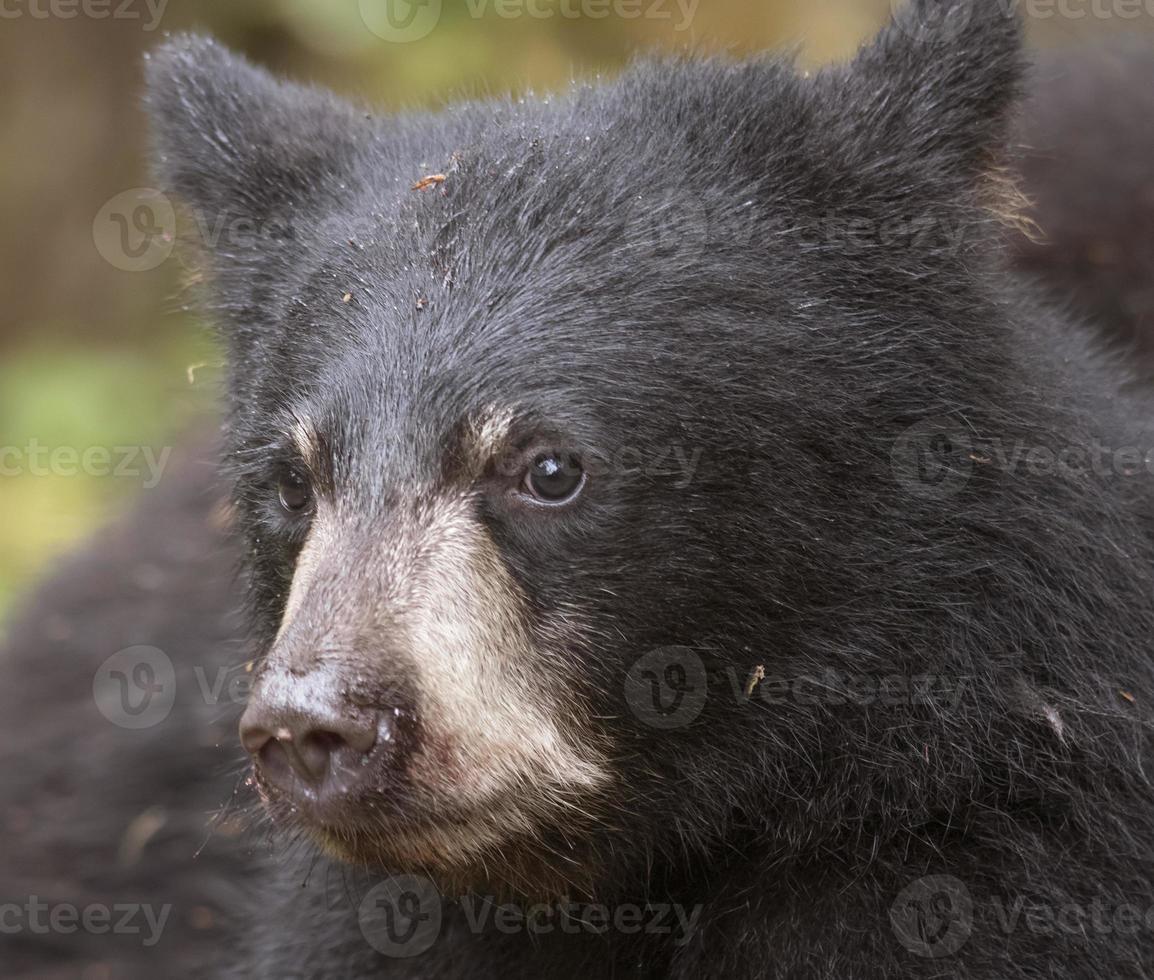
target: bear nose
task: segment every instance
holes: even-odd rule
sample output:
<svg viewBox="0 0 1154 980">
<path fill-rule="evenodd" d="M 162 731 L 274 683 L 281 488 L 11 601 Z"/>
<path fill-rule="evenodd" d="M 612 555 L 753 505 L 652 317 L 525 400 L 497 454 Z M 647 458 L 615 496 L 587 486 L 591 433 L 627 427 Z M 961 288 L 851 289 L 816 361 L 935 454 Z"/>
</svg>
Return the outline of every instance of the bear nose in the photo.
<svg viewBox="0 0 1154 980">
<path fill-rule="evenodd" d="M 327 816 L 333 807 L 343 803 L 371 779 L 379 779 L 400 767 L 401 741 L 398 730 L 403 714 L 398 706 L 386 711 L 364 709 L 320 700 L 314 687 L 310 697 L 300 697 L 305 684 L 295 680 L 289 683 L 273 683 L 254 694 L 240 722 L 241 742 L 252 758 L 264 784 L 296 803 L 314 808 L 320 816 Z"/>
<path fill-rule="evenodd" d="M 295 776 L 320 786 L 343 755 L 368 755 L 375 745 L 377 737 L 375 720 L 369 716 L 350 718 L 331 713 L 322 714 L 297 710 L 267 710 L 250 706 L 241 721 L 241 741 L 245 748 L 271 774 L 288 764 Z"/>
</svg>

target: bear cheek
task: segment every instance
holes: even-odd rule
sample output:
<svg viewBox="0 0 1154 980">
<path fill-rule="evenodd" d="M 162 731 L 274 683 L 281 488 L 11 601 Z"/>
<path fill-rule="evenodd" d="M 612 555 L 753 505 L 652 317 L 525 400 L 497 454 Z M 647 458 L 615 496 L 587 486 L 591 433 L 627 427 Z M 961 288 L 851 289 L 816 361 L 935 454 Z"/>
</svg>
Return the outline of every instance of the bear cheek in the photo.
<svg viewBox="0 0 1154 980">
<path fill-rule="evenodd" d="M 487 530 L 462 506 L 444 505 L 436 520 L 438 546 L 426 552 L 419 596 L 409 603 L 406 618 L 409 652 L 425 714 L 426 737 L 414 763 L 414 774 L 438 794 L 446 793 L 460 805 L 486 805 L 507 798 L 535 797 L 524 802 L 537 807 L 553 793 L 579 795 L 594 792 L 608 781 L 597 733 L 581 722 L 583 712 L 569 685 L 560 679 L 556 662 L 561 651 L 545 648 L 528 627 L 529 610 Z"/>
</svg>

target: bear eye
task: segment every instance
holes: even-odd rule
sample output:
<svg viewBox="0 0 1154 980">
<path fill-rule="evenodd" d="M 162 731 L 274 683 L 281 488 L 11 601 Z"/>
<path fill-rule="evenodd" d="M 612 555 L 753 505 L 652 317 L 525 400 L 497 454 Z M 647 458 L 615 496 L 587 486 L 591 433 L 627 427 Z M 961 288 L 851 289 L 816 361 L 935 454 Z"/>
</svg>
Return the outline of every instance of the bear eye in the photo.
<svg viewBox="0 0 1154 980">
<path fill-rule="evenodd" d="M 544 453 L 537 456 L 526 474 L 524 486 L 527 493 L 538 501 L 553 504 L 565 503 L 576 497 L 585 484 L 585 473 L 577 460 L 572 457 L 556 453 Z"/>
<path fill-rule="evenodd" d="M 277 489 L 280 506 L 287 512 L 293 514 L 299 514 L 307 508 L 312 500 L 312 491 L 307 480 L 295 471 L 287 471 L 280 476 Z"/>
</svg>

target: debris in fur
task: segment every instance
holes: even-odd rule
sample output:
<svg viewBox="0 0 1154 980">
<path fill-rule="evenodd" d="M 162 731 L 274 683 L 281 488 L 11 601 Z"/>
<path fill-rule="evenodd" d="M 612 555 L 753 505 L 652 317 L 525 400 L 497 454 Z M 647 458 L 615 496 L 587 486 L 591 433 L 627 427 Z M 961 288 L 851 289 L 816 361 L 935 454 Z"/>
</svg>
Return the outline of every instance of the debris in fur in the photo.
<svg viewBox="0 0 1154 980">
<path fill-rule="evenodd" d="M 432 174 L 422 178 L 412 185 L 412 190 L 417 191 L 424 191 L 431 187 L 438 185 L 443 184 L 447 178 L 445 174 Z"/>
<path fill-rule="evenodd" d="M 757 665 L 751 672 L 745 686 L 745 695 L 747 698 L 751 696 L 758 683 L 765 678 L 765 670 L 764 665 Z"/>
</svg>

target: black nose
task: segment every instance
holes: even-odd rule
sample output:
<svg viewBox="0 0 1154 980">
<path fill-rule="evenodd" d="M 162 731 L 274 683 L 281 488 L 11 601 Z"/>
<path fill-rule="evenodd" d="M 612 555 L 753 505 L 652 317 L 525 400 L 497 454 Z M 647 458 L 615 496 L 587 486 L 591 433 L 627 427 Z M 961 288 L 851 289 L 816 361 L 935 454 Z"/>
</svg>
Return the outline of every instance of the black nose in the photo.
<svg viewBox="0 0 1154 980">
<path fill-rule="evenodd" d="M 381 781 L 399 766 L 403 740 L 399 737 L 406 712 L 395 706 L 385 710 L 370 710 L 326 700 L 318 691 L 324 685 L 308 685 L 308 678 L 290 680 L 282 677 L 263 685 L 251 698 L 240 724 L 241 742 L 254 760 L 261 778 L 268 786 L 297 803 L 312 806 L 321 815 L 346 802 L 371 780 Z"/>
</svg>

